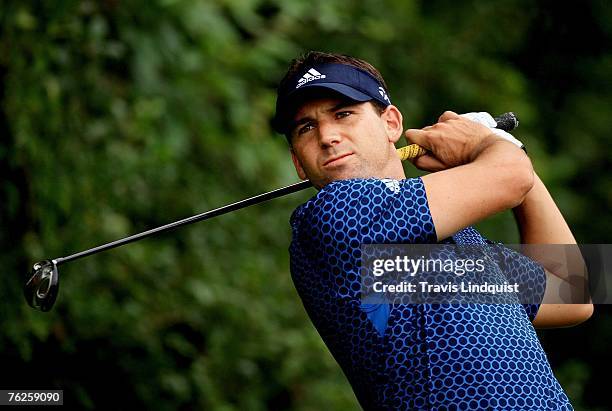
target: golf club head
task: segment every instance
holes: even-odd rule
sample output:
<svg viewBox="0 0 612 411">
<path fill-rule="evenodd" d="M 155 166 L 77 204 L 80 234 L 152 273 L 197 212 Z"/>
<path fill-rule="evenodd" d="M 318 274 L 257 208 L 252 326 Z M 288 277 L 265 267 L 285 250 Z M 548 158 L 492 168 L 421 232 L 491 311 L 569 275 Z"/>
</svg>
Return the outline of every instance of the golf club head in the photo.
<svg viewBox="0 0 612 411">
<path fill-rule="evenodd" d="M 29 278 L 24 287 L 24 295 L 29 305 L 34 308 L 45 312 L 50 310 L 53 306 L 57 297 L 59 286 L 59 276 L 56 264 L 54 260 L 45 260 L 34 264 Z"/>
</svg>

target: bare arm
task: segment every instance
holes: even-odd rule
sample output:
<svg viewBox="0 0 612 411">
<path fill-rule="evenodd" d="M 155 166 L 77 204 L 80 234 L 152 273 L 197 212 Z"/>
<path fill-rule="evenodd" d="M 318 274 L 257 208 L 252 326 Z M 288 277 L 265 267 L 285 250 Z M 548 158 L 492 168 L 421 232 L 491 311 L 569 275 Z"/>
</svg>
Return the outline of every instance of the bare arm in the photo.
<svg viewBox="0 0 612 411">
<path fill-rule="evenodd" d="M 522 203 L 513 209 L 514 214 L 519 227 L 522 244 L 576 244 L 575 238 L 560 211 L 540 178 L 536 174 L 533 187 L 526 196 Z M 585 272 L 579 252 L 578 248 L 546 247 L 536 247 L 527 247 L 528 254 L 543 265 L 547 271 L 547 286 L 544 301 L 548 300 L 546 295 L 558 292 L 559 287 L 568 286 L 579 288 L 584 285 L 579 282 L 570 285 L 570 275 L 580 274 Z M 534 326 L 540 328 L 566 327 L 576 325 L 588 319 L 593 314 L 593 304 L 542 304 L 533 322 Z M 553 256 L 553 254 L 563 254 L 567 253 L 572 255 Z M 568 266 L 567 261 L 574 262 L 573 266 Z M 557 264 L 562 260 L 562 265 Z"/>
<path fill-rule="evenodd" d="M 415 167 L 430 171 L 439 171 L 422 177 L 425 186 L 430 210 L 434 223 L 438 240 L 445 239 L 460 230 L 498 212 L 520 205 L 533 184 L 533 170 L 529 158 L 516 146 L 491 133 L 488 128 L 459 116 L 452 112 L 445 112 L 435 125 L 421 129 L 411 129 L 406 132 L 407 139 L 427 149 L 432 153 L 415 159 Z"/>
<path fill-rule="evenodd" d="M 494 135 L 485 127 L 463 118 L 452 112 L 445 112 L 436 124 L 422 129 L 411 129 L 406 132 L 407 139 L 427 149 L 431 153 L 414 160 L 415 166 L 425 171 L 437 171 L 423 177 L 430 209 L 439 241 L 452 235 L 461 229 L 503 210 L 513 208 L 520 230 L 522 243 L 537 244 L 577 244 L 568 226 L 545 186 L 534 173 L 530 160 L 518 147 Z M 593 304 L 542 304 L 534 321 L 534 325 L 540 328 L 569 326 L 577 324 L 589 318 L 593 311 Z M 547 284 L 545 299 L 560 288 L 567 285 L 571 273 L 566 266 L 565 274 L 546 262 L 548 256 L 530 255 L 547 269 Z"/>
</svg>

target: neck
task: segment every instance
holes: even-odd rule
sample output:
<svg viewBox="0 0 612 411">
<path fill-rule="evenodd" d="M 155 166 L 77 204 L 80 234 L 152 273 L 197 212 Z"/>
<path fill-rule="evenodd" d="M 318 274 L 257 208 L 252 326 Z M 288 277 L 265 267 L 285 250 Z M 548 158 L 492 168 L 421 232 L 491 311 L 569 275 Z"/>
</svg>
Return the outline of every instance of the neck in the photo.
<svg viewBox="0 0 612 411">
<path fill-rule="evenodd" d="M 398 156 L 394 145 L 391 145 L 389 153 L 388 161 L 386 163 L 386 167 L 382 171 L 380 178 L 389 178 L 401 180 L 406 178 L 406 177 L 402 163 Z"/>
</svg>

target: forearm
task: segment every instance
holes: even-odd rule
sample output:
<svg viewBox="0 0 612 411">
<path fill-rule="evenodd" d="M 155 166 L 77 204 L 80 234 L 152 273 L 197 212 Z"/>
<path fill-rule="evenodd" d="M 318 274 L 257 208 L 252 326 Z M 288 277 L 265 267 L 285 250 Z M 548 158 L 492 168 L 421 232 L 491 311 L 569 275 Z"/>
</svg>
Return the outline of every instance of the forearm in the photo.
<svg viewBox="0 0 612 411">
<path fill-rule="evenodd" d="M 521 204 L 513 209 L 513 212 L 519 228 L 522 244 L 576 244 L 576 241 L 571 231 L 559 209 L 545 186 L 539 177 L 534 172 L 534 182 L 533 186 L 526 196 Z"/>
<path fill-rule="evenodd" d="M 541 264 L 546 270 L 547 283 L 544 303 L 540 308 L 533 323 L 536 328 L 549 328 L 566 327 L 576 325 L 588 319 L 593 313 L 593 304 L 569 304 L 561 302 L 560 295 L 572 295 L 571 300 L 575 302 L 589 302 L 587 282 L 587 274 L 583 259 L 577 246 L 572 246 L 576 241 L 568 225 L 547 189 L 539 177 L 534 172 L 534 185 L 521 204 L 513 209 L 523 244 L 534 244 L 525 246 L 523 252 Z M 555 246 L 550 244 L 563 244 L 571 246 Z"/>
<path fill-rule="evenodd" d="M 584 263 L 574 237 L 559 209 L 540 178 L 534 172 L 534 184 L 532 188 L 527 194 L 521 204 L 513 209 L 520 233 L 523 252 L 538 262 L 545 268 L 558 277 L 567 282 L 578 273 L 584 273 Z"/>
<path fill-rule="evenodd" d="M 426 189 L 430 210 L 439 240 L 444 239 L 462 229 L 497 213 L 514 207 L 523 202 L 533 183 L 533 172 L 530 160 L 522 151 L 512 144 L 493 135 L 477 153 L 471 162 L 427 175 L 422 178 Z"/>
</svg>

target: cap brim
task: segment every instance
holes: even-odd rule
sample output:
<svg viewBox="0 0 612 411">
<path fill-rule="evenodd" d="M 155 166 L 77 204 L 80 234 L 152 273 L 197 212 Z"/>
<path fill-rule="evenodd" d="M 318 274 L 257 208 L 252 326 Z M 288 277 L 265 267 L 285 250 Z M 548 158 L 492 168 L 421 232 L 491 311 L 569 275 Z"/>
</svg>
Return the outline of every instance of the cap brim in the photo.
<svg viewBox="0 0 612 411">
<path fill-rule="evenodd" d="M 309 89 L 318 88 L 322 88 L 332 90 L 345 96 L 353 100 L 358 101 L 367 101 L 372 99 L 372 97 L 352 87 L 339 83 L 328 83 L 319 82 L 315 83 L 308 83 L 302 86 L 291 93 L 287 96 L 289 101 L 293 100 L 294 96 L 302 90 Z"/>
</svg>

